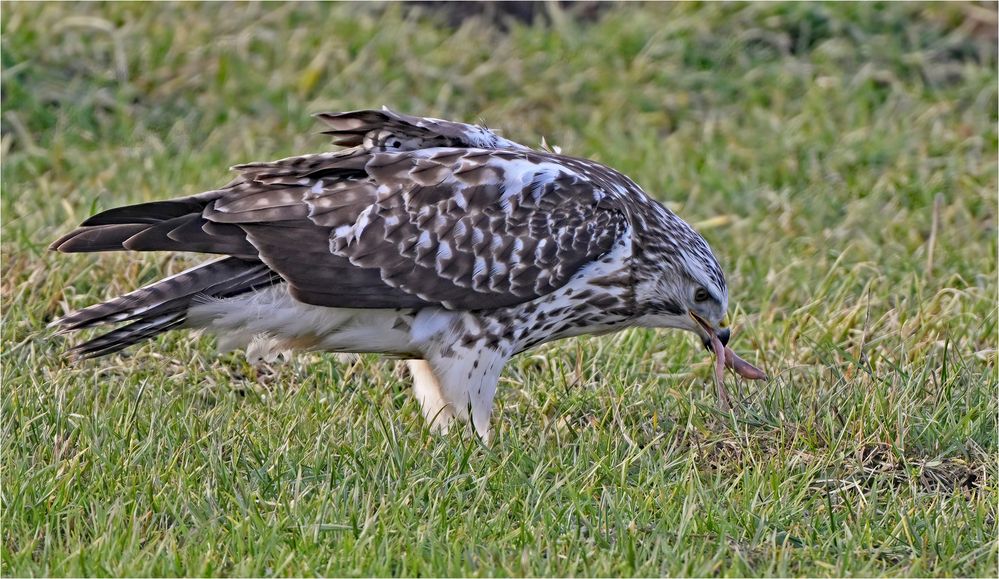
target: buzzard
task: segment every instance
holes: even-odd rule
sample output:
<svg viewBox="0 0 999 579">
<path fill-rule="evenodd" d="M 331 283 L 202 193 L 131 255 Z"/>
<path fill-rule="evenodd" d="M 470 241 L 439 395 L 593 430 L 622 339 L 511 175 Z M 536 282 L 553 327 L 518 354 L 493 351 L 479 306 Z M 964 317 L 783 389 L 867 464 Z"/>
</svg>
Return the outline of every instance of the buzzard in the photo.
<svg viewBox="0 0 999 579">
<path fill-rule="evenodd" d="M 218 336 L 220 350 L 239 348 L 261 338 L 276 349 L 379 353 L 407 359 L 414 381 L 414 392 L 432 429 L 445 431 L 454 419 L 468 423 L 485 438 L 499 374 L 510 357 L 548 341 L 584 334 L 601 334 L 629 327 L 678 328 L 694 332 L 717 357 L 716 382 L 721 403 L 727 408 L 728 398 L 721 380 L 725 364 L 747 379 L 765 376 L 725 347 L 731 332 L 723 327 L 728 298 L 724 274 L 706 241 L 691 227 L 622 174 L 596 162 L 523 146 L 480 126 L 405 115 L 386 109 L 319 114 L 340 150 L 235 166 L 238 177 L 222 188 L 193 196 L 121 207 L 98 213 L 50 246 L 64 253 L 129 250 L 198 252 L 222 256 L 132 292 L 70 314 L 52 323 L 67 332 L 106 323 L 128 323 L 71 349 L 75 357 L 101 357 L 175 328 L 204 329 Z"/>
</svg>

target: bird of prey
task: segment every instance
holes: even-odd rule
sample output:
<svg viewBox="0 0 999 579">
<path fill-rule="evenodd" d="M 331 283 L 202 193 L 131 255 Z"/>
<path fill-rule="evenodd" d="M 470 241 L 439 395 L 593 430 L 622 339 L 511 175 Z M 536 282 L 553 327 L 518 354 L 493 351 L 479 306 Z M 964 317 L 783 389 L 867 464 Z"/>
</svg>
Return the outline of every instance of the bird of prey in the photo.
<svg viewBox="0 0 999 579">
<path fill-rule="evenodd" d="M 489 419 L 500 373 L 510 357 L 546 342 L 583 334 L 603 334 L 629 327 L 676 328 L 693 332 L 717 355 L 716 380 L 722 404 L 729 403 L 720 378 L 726 364 L 747 379 L 764 375 L 725 347 L 731 332 L 723 326 L 729 297 L 723 272 L 703 236 L 621 173 L 596 162 L 523 146 L 480 126 L 401 114 L 385 109 L 319 114 L 340 150 L 234 166 L 238 177 L 222 188 L 192 196 L 115 208 L 95 215 L 50 246 L 59 252 L 163 251 L 217 254 L 221 257 L 116 298 L 70 314 L 52 323 L 67 332 L 106 323 L 128 323 L 71 349 L 74 356 L 93 357 L 112 353 L 174 328 L 204 329 L 218 336 L 220 350 L 244 347 L 262 335 L 275 349 L 384 354 L 408 359 L 415 395 L 432 429 L 445 431 L 457 419 L 488 439 Z"/>
</svg>

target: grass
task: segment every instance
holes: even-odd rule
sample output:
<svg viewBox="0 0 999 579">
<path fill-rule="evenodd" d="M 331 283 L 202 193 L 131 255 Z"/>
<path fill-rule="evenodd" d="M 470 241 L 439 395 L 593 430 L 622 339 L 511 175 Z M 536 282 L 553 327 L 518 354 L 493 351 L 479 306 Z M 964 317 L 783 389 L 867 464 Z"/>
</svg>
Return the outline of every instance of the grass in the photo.
<svg viewBox="0 0 999 579">
<path fill-rule="evenodd" d="M 497 29 L 475 19 L 450 28 L 424 9 L 346 4 L 3 4 L 2 461 L 2 575 L 997 575 L 997 68 L 995 4 L 695 4 L 618 6 L 589 23 L 555 12 L 550 22 Z M 385 105 L 410 113 L 485 122 L 526 143 L 548 142 L 617 167 L 671 206 L 706 235 L 729 274 L 737 351 L 773 375 L 765 384 L 737 384 L 742 410 L 729 417 L 716 412 L 708 358 L 694 338 L 674 333 L 642 331 L 560 342 L 513 360 L 500 386 L 493 445 L 428 433 L 395 363 L 365 355 L 353 364 L 311 354 L 273 368 L 253 369 L 237 354 L 217 356 L 210 341 L 173 333 L 120 356 L 74 364 L 60 356 L 67 343 L 44 329 L 50 319 L 180 269 L 198 256 L 134 255 L 65 256 L 46 252 L 46 244 L 99 208 L 199 192 L 224 183 L 228 165 L 326 148 L 308 113 Z"/>
</svg>

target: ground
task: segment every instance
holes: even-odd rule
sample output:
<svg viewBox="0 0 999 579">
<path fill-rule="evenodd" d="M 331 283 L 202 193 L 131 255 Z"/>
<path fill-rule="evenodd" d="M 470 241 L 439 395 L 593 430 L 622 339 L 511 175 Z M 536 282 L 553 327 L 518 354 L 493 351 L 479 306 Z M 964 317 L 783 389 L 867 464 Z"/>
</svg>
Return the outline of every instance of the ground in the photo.
<svg viewBox="0 0 999 579">
<path fill-rule="evenodd" d="M 2 497 L 2 575 L 997 575 L 997 105 L 996 4 L 669 4 L 613 7 L 579 20 L 551 6 L 536 22 L 447 21 L 428 7 L 310 4 L 4 4 L 2 28 Z M 735 350 L 772 374 L 768 383 L 729 382 L 741 401 L 733 415 L 716 410 L 709 357 L 692 335 L 642 330 L 557 343 L 514 359 L 500 383 L 493 444 L 429 434 L 397 363 L 369 356 L 346 362 L 316 353 L 266 368 L 251 368 L 240 354 L 215 355 L 212 340 L 175 333 L 108 359 L 73 363 L 60 355 L 69 342 L 44 328 L 55 316 L 144 284 L 196 261 L 198 255 L 52 255 L 46 244 L 100 208 L 199 192 L 225 183 L 229 165 L 327 148 L 308 113 L 384 105 L 403 112 L 483 122 L 522 142 L 556 144 L 569 154 L 595 158 L 628 174 L 703 232 L 729 274 Z"/>
</svg>

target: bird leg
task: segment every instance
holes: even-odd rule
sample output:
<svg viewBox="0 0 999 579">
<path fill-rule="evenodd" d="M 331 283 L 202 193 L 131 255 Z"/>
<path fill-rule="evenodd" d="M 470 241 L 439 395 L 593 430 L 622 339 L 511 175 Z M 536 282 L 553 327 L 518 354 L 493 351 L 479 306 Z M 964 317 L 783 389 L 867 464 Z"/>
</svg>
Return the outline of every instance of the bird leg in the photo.
<svg viewBox="0 0 999 579">
<path fill-rule="evenodd" d="M 488 444 L 490 440 L 490 417 L 499 376 L 510 355 L 503 351 L 473 343 L 469 348 L 461 346 L 445 347 L 428 356 L 427 363 L 437 381 L 443 400 L 455 418 L 470 424 L 478 436 Z"/>
<path fill-rule="evenodd" d="M 427 361 L 420 359 L 405 360 L 413 380 L 413 392 L 414 396 L 421 406 L 422 412 L 432 432 L 443 434 L 448 432 L 449 426 L 455 415 L 452 408 L 444 398 L 444 394 L 440 384 Z"/>
</svg>

